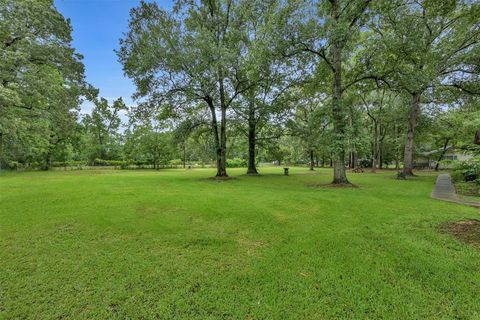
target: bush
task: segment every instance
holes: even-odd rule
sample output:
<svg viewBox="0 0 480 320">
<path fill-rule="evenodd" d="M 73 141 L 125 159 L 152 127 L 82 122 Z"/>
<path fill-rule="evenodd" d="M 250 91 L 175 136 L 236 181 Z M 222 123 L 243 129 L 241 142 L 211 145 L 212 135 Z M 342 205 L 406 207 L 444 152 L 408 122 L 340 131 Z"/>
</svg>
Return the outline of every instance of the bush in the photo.
<svg viewBox="0 0 480 320">
<path fill-rule="evenodd" d="M 96 166 L 111 166 L 120 167 L 124 166 L 128 164 L 126 161 L 122 160 L 106 160 L 97 158 L 93 161 L 93 165 Z"/>
<path fill-rule="evenodd" d="M 459 179 L 460 175 L 463 177 L 463 181 L 467 182 L 474 181 L 478 179 L 480 179 L 480 158 L 473 158 L 463 161 L 461 161 L 457 162 L 454 168 L 454 175 L 456 179 Z M 457 181 L 459 180 L 454 180 Z"/>
<path fill-rule="evenodd" d="M 453 171 L 451 175 L 452 181 L 455 183 L 463 182 L 464 181 L 464 177 L 462 172 L 458 171 Z"/>
<path fill-rule="evenodd" d="M 232 168 L 237 168 L 246 167 L 247 165 L 247 164 L 246 160 L 239 158 L 236 158 L 232 159 L 227 159 L 227 167 Z"/>
<path fill-rule="evenodd" d="M 175 166 L 183 165 L 183 161 L 180 159 L 174 159 L 169 161 L 170 165 Z"/>
<path fill-rule="evenodd" d="M 7 168 L 11 170 L 20 170 L 24 169 L 24 164 L 17 161 L 9 161 L 7 164 Z"/>
<path fill-rule="evenodd" d="M 77 166 L 75 167 L 82 166 L 86 166 L 87 164 L 87 162 L 83 160 L 72 160 L 68 161 L 56 161 L 52 162 L 52 167 L 68 167 Z"/>
</svg>

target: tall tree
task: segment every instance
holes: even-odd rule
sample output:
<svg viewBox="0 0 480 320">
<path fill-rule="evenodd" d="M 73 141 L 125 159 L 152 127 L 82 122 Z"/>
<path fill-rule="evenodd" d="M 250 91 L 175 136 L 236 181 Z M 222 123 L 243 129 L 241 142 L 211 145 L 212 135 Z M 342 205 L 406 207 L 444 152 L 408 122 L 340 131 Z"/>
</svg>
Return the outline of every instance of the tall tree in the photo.
<svg viewBox="0 0 480 320">
<path fill-rule="evenodd" d="M 405 93 L 410 97 L 407 120 L 407 130 L 404 153 L 403 177 L 412 175 L 414 147 L 414 141 L 418 117 L 422 111 L 422 102 L 429 99 L 437 90 L 456 90 L 466 94 L 479 93 L 478 88 L 472 87 L 471 79 L 478 79 L 480 28 L 480 6 L 477 2 L 457 1 L 453 0 L 441 1 L 418 0 L 414 1 L 399 0 L 379 3 L 380 11 L 377 27 L 372 28 L 377 35 L 378 41 L 376 47 L 371 49 L 379 53 L 380 60 L 386 61 L 395 67 L 395 72 L 391 74 L 390 81 L 392 87 Z"/>
<path fill-rule="evenodd" d="M 120 112 L 128 110 L 123 100 L 121 97 L 117 99 L 110 105 L 107 99 L 103 98 L 97 99 L 94 100 L 94 107 L 91 114 L 84 115 L 83 122 L 89 135 L 89 144 L 93 149 L 89 156 L 90 160 L 92 161 L 97 158 L 110 160 L 116 158 L 114 150 L 119 148 L 115 148 L 115 144 L 119 142 L 116 138 L 121 124 Z"/>
<path fill-rule="evenodd" d="M 79 98 L 84 87 L 82 58 L 71 46 L 71 25 L 56 9 L 52 0 L 37 1 L 33 0 L 16 1 L 12 0 L 0 0 L 0 7 L 0 167 L 6 160 L 4 154 L 10 151 L 4 147 L 5 141 L 10 142 L 7 147 L 16 145 L 15 141 L 20 144 L 20 139 L 30 139 L 35 134 L 50 136 L 45 130 L 39 131 L 31 130 L 35 127 L 39 128 L 39 122 L 48 123 L 52 119 L 59 119 L 61 113 L 64 118 L 78 106 Z M 40 141 L 38 136 L 34 141 Z"/>
<path fill-rule="evenodd" d="M 286 58 L 275 44 L 280 40 L 276 31 L 276 23 L 286 23 L 282 14 L 284 8 L 279 0 L 260 1 L 248 0 L 240 1 L 241 11 L 244 16 L 244 48 L 241 52 L 241 75 L 249 89 L 243 92 L 238 102 L 233 105 L 235 113 L 245 124 L 246 128 L 245 132 L 248 140 L 248 165 L 247 174 L 258 174 L 256 164 L 257 144 L 266 139 L 278 138 L 282 131 L 281 127 L 289 106 L 286 102 L 289 95 L 289 89 L 297 84 L 299 79 L 302 75 L 301 64 L 294 64 L 295 60 Z M 278 128 L 275 133 L 265 129 L 271 129 L 271 126 L 267 126 L 267 121 Z M 244 129 L 243 124 L 237 128 Z M 264 134 L 269 131 L 270 136 Z"/>
<path fill-rule="evenodd" d="M 305 89 L 299 92 L 300 97 L 295 101 L 294 116 L 289 122 L 289 127 L 293 136 L 295 136 L 299 138 L 308 156 L 309 162 L 309 169 L 313 172 L 316 162 L 317 153 L 322 149 L 326 147 L 325 142 L 323 138 L 329 128 L 330 122 L 327 110 L 325 110 L 326 102 L 326 98 L 316 95 L 308 94 Z"/>
<path fill-rule="evenodd" d="M 382 162 L 382 146 L 385 140 L 389 127 L 391 124 L 392 113 L 396 112 L 395 108 L 398 103 L 397 95 L 386 88 L 373 90 L 365 94 L 360 94 L 366 113 L 371 123 L 371 146 L 372 172 L 375 172 L 377 168 L 381 168 Z"/>
<path fill-rule="evenodd" d="M 239 58 L 243 45 L 243 16 L 237 0 L 213 0 L 211 1 L 177 1 L 174 10 L 170 12 L 163 10 L 155 3 L 142 2 L 138 8 L 132 10 L 128 33 L 121 41 L 121 48 L 118 53 L 126 74 L 133 79 L 137 87 L 136 97 L 146 99 L 143 105 L 153 108 L 161 108 L 167 100 L 170 106 L 180 109 L 187 109 L 201 105 L 209 110 L 211 117 L 211 129 L 215 140 L 217 163 L 217 177 L 227 177 L 226 165 L 227 139 L 227 112 L 238 95 L 248 89 L 240 76 Z"/>
<path fill-rule="evenodd" d="M 348 109 L 343 100 L 344 92 L 358 82 L 368 79 L 378 79 L 378 76 L 368 74 L 363 68 L 353 68 L 359 60 L 353 58 L 365 41 L 362 29 L 369 17 L 369 7 L 371 0 L 330 0 L 326 1 L 307 2 L 298 10 L 294 10 L 294 23 L 286 25 L 281 31 L 286 35 L 285 49 L 286 55 L 297 55 L 301 52 L 311 55 L 316 60 L 316 67 L 315 76 L 317 81 L 325 83 L 326 79 L 330 82 L 331 108 L 332 122 L 335 142 L 333 147 L 334 157 L 334 171 L 333 184 L 349 184 L 346 174 L 345 165 L 347 144 Z"/>
</svg>

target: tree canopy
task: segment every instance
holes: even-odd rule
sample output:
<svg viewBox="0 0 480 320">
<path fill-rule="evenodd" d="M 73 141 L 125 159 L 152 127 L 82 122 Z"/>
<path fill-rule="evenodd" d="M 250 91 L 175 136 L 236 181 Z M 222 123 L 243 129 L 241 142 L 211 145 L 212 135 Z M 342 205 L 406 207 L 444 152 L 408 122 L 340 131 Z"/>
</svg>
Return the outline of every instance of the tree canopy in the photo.
<svg viewBox="0 0 480 320">
<path fill-rule="evenodd" d="M 177 0 L 171 9 L 164 9 L 157 2 L 143 1 L 131 10 L 128 28 L 116 52 L 125 74 L 135 83 L 134 105 L 127 106 L 122 98 L 107 99 L 85 82 L 82 57 L 72 46 L 71 25 L 55 8 L 53 1 L 24 1 L 0 0 L 0 168 L 36 167 L 48 168 L 57 163 L 120 164 L 124 166 L 213 166 L 217 168 L 216 177 L 227 178 L 227 167 L 246 165 L 248 174 L 261 174 L 258 163 L 308 165 L 312 171 L 318 166 L 333 166 L 333 184 L 349 184 L 346 174 L 348 168 L 368 167 L 373 171 L 390 166 L 400 171 L 400 178 L 413 174 L 417 158 L 435 153 L 436 170 L 448 150 L 456 149 L 466 153 L 473 149 L 473 138 L 480 128 L 479 106 L 480 86 L 480 5 L 474 1 L 395 0 L 391 1 L 359 0 L 298 1 L 214 0 Z M 93 107 L 89 114 L 79 114 L 80 104 L 89 100 Z"/>
</svg>

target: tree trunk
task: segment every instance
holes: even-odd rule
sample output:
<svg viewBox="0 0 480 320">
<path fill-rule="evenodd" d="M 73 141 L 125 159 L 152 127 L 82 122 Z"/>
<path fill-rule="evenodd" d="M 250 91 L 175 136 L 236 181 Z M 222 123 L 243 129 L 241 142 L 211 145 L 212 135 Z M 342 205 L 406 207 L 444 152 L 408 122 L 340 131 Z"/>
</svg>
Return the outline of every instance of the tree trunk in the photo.
<svg viewBox="0 0 480 320">
<path fill-rule="evenodd" d="M 223 173 L 227 174 L 226 173 L 225 167 L 222 168 L 222 150 L 218 129 L 218 123 L 217 121 L 215 109 L 211 100 L 207 100 L 211 113 L 211 122 L 212 132 L 214 136 L 215 147 L 216 151 L 216 162 L 217 172 L 216 177 L 222 176 Z"/>
<path fill-rule="evenodd" d="M 379 131 L 378 150 L 378 155 L 377 159 L 378 167 L 380 170 L 383 169 L 384 155 L 384 141 L 387 131 L 386 127 L 381 125 L 381 122 L 379 125 Z M 388 164 L 387 167 L 388 169 Z"/>
<path fill-rule="evenodd" d="M 184 141 L 183 146 L 183 167 L 185 170 L 186 166 L 186 141 Z"/>
<path fill-rule="evenodd" d="M 252 98 L 249 105 L 248 124 L 248 148 L 249 146 L 248 155 L 248 164 L 247 175 L 254 175 L 258 174 L 256 166 L 256 122 L 255 115 L 254 102 Z"/>
<path fill-rule="evenodd" d="M 400 168 L 400 154 L 399 137 L 398 128 L 397 124 L 394 125 L 395 139 L 395 145 L 396 143 L 395 152 L 395 169 L 398 171 Z"/>
<path fill-rule="evenodd" d="M 333 122 L 335 137 L 339 142 L 339 148 L 335 150 L 334 173 L 332 184 L 349 184 L 346 174 L 345 165 L 345 148 L 344 144 L 345 134 L 345 117 L 346 119 L 344 108 L 342 101 L 342 45 L 337 38 L 333 43 L 332 48 L 334 71 L 332 108 L 333 118 Z M 337 16 L 338 4 L 334 1 L 333 12 L 333 16 Z"/>
<path fill-rule="evenodd" d="M 448 144 L 450 140 L 449 138 L 446 138 L 445 141 L 441 154 L 440 154 L 436 164 L 435 167 L 435 171 L 438 171 L 440 162 L 443 158 L 448 148 Z"/>
<path fill-rule="evenodd" d="M 415 132 L 416 126 L 416 122 L 420 112 L 420 103 L 421 93 L 413 93 L 412 96 L 411 106 L 410 107 L 408 117 L 408 122 L 407 133 L 404 152 L 404 164 L 402 174 L 401 174 L 404 178 L 408 176 L 413 176 L 413 152 Z"/>
<path fill-rule="evenodd" d="M 46 171 L 50 169 L 52 163 L 51 156 L 52 158 L 52 153 L 53 151 L 51 145 L 48 149 L 47 154 L 46 152 L 44 160 L 45 162 L 42 168 L 41 169 Z"/>
<path fill-rule="evenodd" d="M 3 168 L 2 166 L 3 162 L 3 133 L 0 132 L 0 172 Z"/>
<path fill-rule="evenodd" d="M 219 80 L 220 100 L 221 114 L 220 137 L 220 144 L 217 150 L 217 172 L 216 177 L 223 178 L 228 176 L 226 168 L 226 107 L 224 85 L 222 76 Z"/>
<path fill-rule="evenodd" d="M 378 166 L 380 170 L 383 169 L 383 149 L 380 143 L 379 147 L 379 151 L 378 158 L 377 163 L 378 161 Z"/>
<path fill-rule="evenodd" d="M 378 156 L 378 123 L 376 119 L 372 117 L 374 126 L 373 131 L 374 136 L 373 140 L 372 153 L 372 165 L 371 172 L 374 173 L 376 172 Z"/>
<path fill-rule="evenodd" d="M 310 166 L 309 170 L 314 171 L 314 164 L 315 166 L 314 157 L 314 152 L 312 148 L 309 153 L 310 153 Z"/>
</svg>

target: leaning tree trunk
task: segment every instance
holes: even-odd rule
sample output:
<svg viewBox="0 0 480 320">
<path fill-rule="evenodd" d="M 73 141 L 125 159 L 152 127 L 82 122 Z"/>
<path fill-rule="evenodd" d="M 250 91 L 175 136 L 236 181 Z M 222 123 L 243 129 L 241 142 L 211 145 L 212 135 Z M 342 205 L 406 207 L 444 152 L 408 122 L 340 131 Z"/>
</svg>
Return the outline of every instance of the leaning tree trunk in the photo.
<svg viewBox="0 0 480 320">
<path fill-rule="evenodd" d="M 314 159 L 314 153 L 313 149 L 310 149 L 309 154 L 310 152 L 310 166 L 309 170 L 314 171 L 315 162 Z"/>
<path fill-rule="evenodd" d="M 334 64 L 333 94 L 332 105 L 333 121 L 335 137 L 339 143 L 339 148 L 335 150 L 334 173 L 332 184 L 349 184 L 346 174 L 345 165 L 345 149 L 344 145 L 345 133 L 345 114 L 344 107 L 342 103 L 342 47 L 337 39 L 333 44 L 332 49 Z"/>
<path fill-rule="evenodd" d="M 435 171 L 438 171 L 439 169 L 440 162 L 443 158 L 446 153 L 446 152 L 448 148 L 448 144 L 450 140 L 449 138 L 446 138 L 444 144 L 442 151 L 439 156 L 437 160 L 437 162 L 435 166 Z"/>
<path fill-rule="evenodd" d="M 420 113 L 420 103 L 421 93 L 412 94 L 412 99 L 411 104 L 409 109 L 407 133 L 404 152 L 404 165 L 402 173 L 402 177 L 405 178 L 408 176 L 413 176 L 413 152 L 416 123 L 418 117 Z"/>
<path fill-rule="evenodd" d="M 256 166 L 256 124 L 254 104 L 253 99 L 250 101 L 248 117 L 248 148 L 249 146 L 248 155 L 248 164 L 247 175 L 254 175 L 258 174 Z"/>
</svg>

